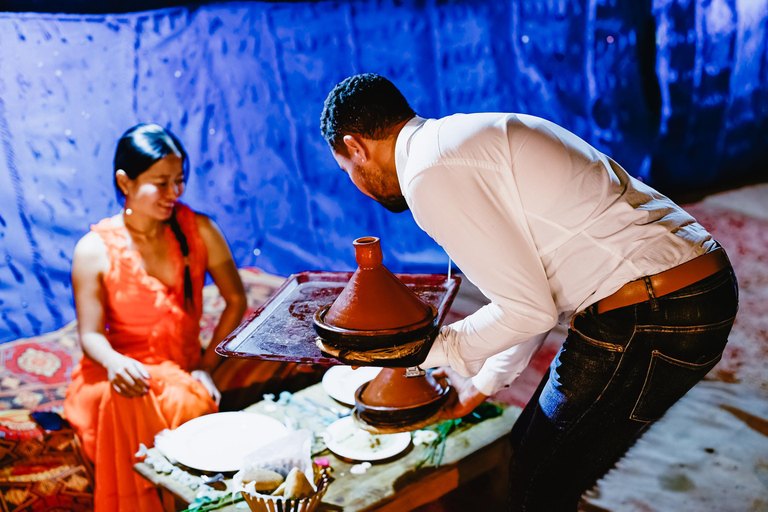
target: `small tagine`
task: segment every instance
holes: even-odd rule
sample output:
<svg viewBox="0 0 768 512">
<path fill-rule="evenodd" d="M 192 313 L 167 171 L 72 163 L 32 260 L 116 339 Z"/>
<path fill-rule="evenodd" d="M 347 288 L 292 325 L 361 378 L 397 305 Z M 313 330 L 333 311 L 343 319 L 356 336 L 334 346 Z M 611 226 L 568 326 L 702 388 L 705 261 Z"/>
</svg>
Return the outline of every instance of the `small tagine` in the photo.
<svg viewBox="0 0 768 512">
<path fill-rule="evenodd" d="M 384 368 L 373 380 L 360 386 L 355 393 L 356 418 L 363 429 L 376 433 L 390 433 L 415 429 L 438 414 L 448 394 L 449 386 L 444 386 L 429 374 L 417 377 L 404 377 L 404 368 Z"/>
</svg>

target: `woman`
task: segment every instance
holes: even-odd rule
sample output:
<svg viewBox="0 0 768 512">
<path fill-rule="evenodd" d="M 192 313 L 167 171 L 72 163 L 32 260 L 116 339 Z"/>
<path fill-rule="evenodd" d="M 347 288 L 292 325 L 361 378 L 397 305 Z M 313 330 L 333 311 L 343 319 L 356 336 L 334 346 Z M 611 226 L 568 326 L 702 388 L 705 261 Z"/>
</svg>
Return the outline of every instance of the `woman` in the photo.
<svg viewBox="0 0 768 512">
<path fill-rule="evenodd" d="M 188 158 L 177 137 L 156 124 L 141 124 L 127 131 L 119 141 L 114 161 L 115 185 L 119 196 L 124 198 L 124 211 L 97 223 L 77 244 L 73 258 L 72 279 L 80 340 L 85 357 L 73 371 L 73 381 L 68 390 L 64 408 L 67 417 L 81 437 L 86 454 L 95 464 L 95 511 L 161 510 L 161 505 L 155 489 L 131 470 L 139 443 L 151 446 L 158 431 L 175 428 L 189 419 L 218 411 L 219 393 L 210 376 L 221 358 L 213 351 L 219 341 L 238 326 L 247 307 L 244 289 L 225 239 L 213 221 L 179 202 L 188 176 Z M 226 303 L 209 347 L 201 357 L 199 323 L 202 311 L 202 289 L 208 271 Z"/>
</svg>

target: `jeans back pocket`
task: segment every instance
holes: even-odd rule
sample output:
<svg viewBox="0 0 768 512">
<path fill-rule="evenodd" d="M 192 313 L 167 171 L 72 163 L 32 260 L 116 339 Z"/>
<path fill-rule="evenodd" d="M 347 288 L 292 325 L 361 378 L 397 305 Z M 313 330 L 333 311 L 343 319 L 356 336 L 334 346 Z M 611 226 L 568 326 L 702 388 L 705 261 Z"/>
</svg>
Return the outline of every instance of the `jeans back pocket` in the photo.
<svg viewBox="0 0 768 512">
<path fill-rule="evenodd" d="M 658 420 L 666 411 L 670 407 L 707 374 L 718 362 L 721 358 L 721 354 L 706 362 L 700 364 L 687 362 L 667 356 L 655 349 L 652 353 L 651 360 L 642 391 L 630 415 L 631 419 L 645 422 Z"/>
</svg>

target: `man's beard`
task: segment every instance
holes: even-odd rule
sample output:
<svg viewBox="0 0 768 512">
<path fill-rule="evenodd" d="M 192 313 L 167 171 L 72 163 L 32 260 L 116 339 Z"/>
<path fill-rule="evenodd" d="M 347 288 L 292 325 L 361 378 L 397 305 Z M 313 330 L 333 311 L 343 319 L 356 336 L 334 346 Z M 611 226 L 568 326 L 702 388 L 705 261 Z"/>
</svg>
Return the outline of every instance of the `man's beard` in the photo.
<svg viewBox="0 0 768 512">
<path fill-rule="evenodd" d="M 403 195 L 397 196 L 391 196 L 375 199 L 388 210 L 394 213 L 400 213 L 404 211 L 410 209 Z"/>
<path fill-rule="evenodd" d="M 370 194 L 376 201 L 388 210 L 394 213 L 400 213 L 410 208 L 402 194 L 392 195 L 384 195 L 371 191 Z M 366 168 L 357 164 L 353 164 L 355 173 L 360 176 L 365 176 L 369 174 Z M 386 189 L 385 188 L 383 183 L 375 187 L 378 190 Z"/>
</svg>

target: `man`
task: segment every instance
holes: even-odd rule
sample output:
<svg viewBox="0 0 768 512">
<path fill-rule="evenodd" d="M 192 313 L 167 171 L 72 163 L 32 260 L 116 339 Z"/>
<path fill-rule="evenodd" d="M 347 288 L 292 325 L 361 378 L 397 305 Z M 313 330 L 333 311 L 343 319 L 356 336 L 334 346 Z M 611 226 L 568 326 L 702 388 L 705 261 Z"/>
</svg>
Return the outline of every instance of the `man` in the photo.
<svg viewBox="0 0 768 512">
<path fill-rule="evenodd" d="M 320 128 L 337 162 L 361 191 L 394 212 L 410 209 L 416 222 L 446 250 L 464 273 L 492 302 L 463 320 L 442 329 L 422 367 L 449 366 L 464 377 L 475 376 L 476 381 L 460 381 L 460 406 L 470 407 L 517 376 L 557 321 L 570 323 L 567 339 L 512 431 L 511 510 L 575 511 L 581 494 L 614 465 L 639 435 L 718 362 L 737 311 L 737 284 L 725 252 L 701 225 L 672 201 L 629 176 L 618 164 L 563 128 L 540 118 L 517 114 L 459 114 L 440 119 L 419 118 L 396 87 L 380 75 L 366 74 L 347 78 L 333 89 L 324 105 Z"/>
</svg>

